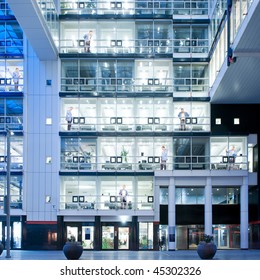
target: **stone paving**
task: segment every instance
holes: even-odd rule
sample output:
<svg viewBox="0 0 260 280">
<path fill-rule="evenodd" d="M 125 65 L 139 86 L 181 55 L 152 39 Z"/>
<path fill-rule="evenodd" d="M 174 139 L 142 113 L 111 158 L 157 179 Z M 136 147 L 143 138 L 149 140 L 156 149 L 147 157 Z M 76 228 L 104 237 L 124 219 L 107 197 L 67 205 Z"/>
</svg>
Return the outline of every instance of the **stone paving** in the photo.
<svg viewBox="0 0 260 280">
<path fill-rule="evenodd" d="M 80 259 L 81 260 L 200 260 L 196 250 L 178 250 L 174 251 L 84 251 Z M 3 260 L 66 260 L 66 258 L 61 250 L 53 251 L 38 251 L 16 250 L 11 250 L 10 254 L 12 258 L 6 258 L 6 251 L 3 251 L 0 257 L 0 261 Z M 260 250 L 218 250 L 213 260 L 260 260 Z"/>
</svg>

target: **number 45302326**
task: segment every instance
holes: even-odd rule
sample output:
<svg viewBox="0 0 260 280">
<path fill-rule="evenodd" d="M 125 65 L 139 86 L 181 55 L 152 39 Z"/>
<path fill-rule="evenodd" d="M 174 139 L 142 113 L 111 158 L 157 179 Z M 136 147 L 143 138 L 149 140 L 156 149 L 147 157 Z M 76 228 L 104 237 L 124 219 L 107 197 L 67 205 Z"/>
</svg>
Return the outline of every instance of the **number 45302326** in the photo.
<svg viewBox="0 0 260 280">
<path fill-rule="evenodd" d="M 197 276 L 202 274 L 200 267 L 156 267 L 153 271 L 154 274 L 161 275 L 190 275 Z"/>
</svg>

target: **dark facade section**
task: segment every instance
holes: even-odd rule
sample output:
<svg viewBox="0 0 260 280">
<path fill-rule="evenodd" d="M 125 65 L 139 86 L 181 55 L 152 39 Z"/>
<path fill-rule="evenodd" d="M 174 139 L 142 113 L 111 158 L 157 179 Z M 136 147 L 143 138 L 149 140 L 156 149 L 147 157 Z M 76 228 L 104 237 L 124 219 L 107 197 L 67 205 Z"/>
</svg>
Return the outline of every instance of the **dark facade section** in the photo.
<svg viewBox="0 0 260 280">
<path fill-rule="evenodd" d="M 23 249 L 30 250 L 56 250 L 57 248 L 57 223 L 45 223 L 47 222 L 41 223 L 40 222 L 34 223 L 29 222 L 31 223 L 26 222 L 25 225 L 23 235 L 24 238 Z"/>
<path fill-rule="evenodd" d="M 195 224 L 204 224 L 204 205 L 176 205 L 176 224 L 179 225 L 186 225 L 190 224 L 194 225 Z M 163 225 L 168 225 L 168 205 L 160 205 L 160 224 Z"/>
<path fill-rule="evenodd" d="M 240 205 L 236 204 L 237 205 L 213 205 L 212 208 L 212 223 L 215 224 L 240 224 Z"/>
<path fill-rule="evenodd" d="M 211 127 L 212 135 L 240 135 L 257 134 L 257 138 L 260 139 L 260 104 L 211 104 Z M 254 194 L 257 195 L 257 200 L 255 197 L 254 208 L 249 207 L 249 220 L 252 221 L 252 220 L 259 221 L 260 219 L 260 195 L 259 188 L 257 185 L 257 189 L 254 190 Z M 254 162 L 253 166 L 254 170 L 258 175 L 258 182 L 260 182 L 260 178 L 258 170 L 258 166 L 259 150 L 257 145 L 254 149 Z M 221 125 L 216 125 L 216 118 L 221 118 Z M 235 125 L 234 122 L 234 118 L 239 118 L 239 124 Z M 250 198 L 250 192 L 249 194 L 249 200 Z M 251 211 L 254 210 L 254 212 Z"/>
</svg>

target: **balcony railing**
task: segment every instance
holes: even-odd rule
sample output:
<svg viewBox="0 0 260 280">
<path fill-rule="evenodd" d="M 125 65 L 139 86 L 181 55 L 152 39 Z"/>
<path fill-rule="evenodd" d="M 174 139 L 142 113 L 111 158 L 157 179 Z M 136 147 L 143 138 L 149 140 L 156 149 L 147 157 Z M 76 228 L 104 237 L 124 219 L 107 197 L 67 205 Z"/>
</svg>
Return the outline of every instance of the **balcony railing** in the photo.
<svg viewBox="0 0 260 280">
<path fill-rule="evenodd" d="M 75 193 L 75 195 L 60 196 L 60 210 L 102 210 L 135 210 L 133 211 L 140 210 L 153 210 L 154 204 L 154 199 L 153 195 L 128 195 L 126 205 L 121 201 L 121 197 L 115 193 L 116 194 L 107 194 L 99 195 L 94 193 L 90 195 L 79 195 Z"/>
<path fill-rule="evenodd" d="M 10 208 L 13 209 L 22 209 L 22 196 L 20 195 L 11 195 L 10 198 Z M 4 210 L 4 195 L 0 195 L 0 210 Z"/>
<path fill-rule="evenodd" d="M 86 156 L 75 153 L 70 156 L 61 155 L 61 171 L 80 171 L 84 172 L 93 171 L 130 171 L 128 172 L 137 171 L 153 171 L 161 169 L 161 160 L 159 154 L 155 155 L 154 156 L 151 151 L 151 156 L 142 157 L 138 156 L 129 156 L 125 158 L 119 155 L 103 156 Z M 183 156 L 169 156 L 166 165 L 166 170 L 237 170 L 235 171 L 244 170 L 248 170 L 247 156 L 240 155 L 235 158 L 218 155 L 218 156 L 188 155 Z"/>
<path fill-rule="evenodd" d="M 96 1 L 61 1 L 60 6 L 61 10 L 61 14 L 65 15 L 74 14 L 81 15 L 85 14 L 92 15 L 135 15 L 133 14 L 141 15 L 143 14 L 172 15 L 172 6 L 173 0 L 156 1 L 146 0 L 142 1 L 136 0 L 138 1 L 128 1 L 124 0 L 118 1 L 102 1 L 98 0 Z"/>
<path fill-rule="evenodd" d="M 6 131 L 7 127 L 11 130 L 14 131 L 22 131 L 23 129 L 23 116 L 0 116 L 0 131 Z"/>
<path fill-rule="evenodd" d="M 147 132 L 173 132 L 171 131 L 180 132 L 210 132 L 210 117 L 206 117 L 194 116 L 186 118 L 185 124 L 181 123 L 178 117 L 139 117 L 103 117 L 75 116 L 72 121 L 71 127 L 71 131 L 84 131 L 91 132 L 95 131 L 104 132 L 134 132 L 138 133 Z M 68 125 L 65 117 L 61 117 L 60 130 L 62 131 L 68 131 Z"/>
<path fill-rule="evenodd" d="M 137 39 L 131 38 L 130 34 L 128 39 L 120 38 L 110 39 L 104 40 L 98 39 L 94 40 L 91 44 L 90 51 L 85 48 L 85 42 L 83 38 L 78 40 L 72 39 L 60 39 L 60 53 L 65 53 L 70 54 L 77 53 L 112 54 L 159 54 L 186 53 L 207 54 L 209 49 L 209 43 L 208 39 L 142 39 Z M 132 33 L 130 29 L 129 33 Z"/>
</svg>

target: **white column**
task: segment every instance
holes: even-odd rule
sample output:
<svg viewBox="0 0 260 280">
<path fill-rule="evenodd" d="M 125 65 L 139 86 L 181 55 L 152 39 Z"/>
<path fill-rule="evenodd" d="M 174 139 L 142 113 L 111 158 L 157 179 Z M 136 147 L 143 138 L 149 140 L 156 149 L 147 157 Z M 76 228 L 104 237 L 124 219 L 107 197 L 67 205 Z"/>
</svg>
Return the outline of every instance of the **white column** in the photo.
<svg viewBox="0 0 260 280">
<path fill-rule="evenodd" d="M 212 184 L 211 177 L 209 177 L 208 176 L 207 181 L 205 188 L 205 193 L 204 191 L 205 196 L 205 200 L 204 215 L 204 224 L 205 230 L 204 228 L 205 234 L 212 235 Z"/>
<path fill-rule="evenodd" d="M 175 197 L 175 185 L 174 178 L 171 178 L 170 180 L 170 184 L 168 188 L 168 249 L 171 250 L 175 250 L 176 248 L 176 243 L 175 238 L 176 238 L 175 234 L 176 230 L 176 216 Z"/>
<path fill-rule="evenodd" d="M 243 177 L 243 185 L 241 186 L 240 195 L 240 245 L 241 249 L 248 249 L 248 177 Z"/>
<path fill-rule="evenodd" d="M 159 185 L 155 185 L 154 194 L 154 220 L 155 222 L 159 222 L 160 220 L 160 187 Z"/>
</svg>

